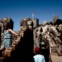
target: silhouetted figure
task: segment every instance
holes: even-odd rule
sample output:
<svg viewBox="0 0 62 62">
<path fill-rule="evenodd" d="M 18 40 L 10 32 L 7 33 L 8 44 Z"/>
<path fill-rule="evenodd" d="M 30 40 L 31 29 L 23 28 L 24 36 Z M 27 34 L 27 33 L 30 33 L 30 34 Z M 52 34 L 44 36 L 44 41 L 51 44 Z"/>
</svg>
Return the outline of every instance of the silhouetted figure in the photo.
<svg viewBox="0 0 62 62">
<path fill-rule="evenodd" d="M 45 39 L 40 40 L 40 42 L 41 54 L 44 55 L 45 59 L 45 62 L 49 62 L 49 56 L 50 54 L 49 49 L 49 45 L 48 40 L 44 38 Z"/>
<path fill-rule="evenodd" d="M 27 29 L 24 33 L 24 34 L 23 38 L 21 38 L 19 43 L 18 44 L 15 49 L 16 49 L 16 50 L 12 52 L 12 60 L 14 60 L 14 62 L 31 62 L 29 61 L 33 62 L 33 31 L 29 29 Z"/>
</svg>

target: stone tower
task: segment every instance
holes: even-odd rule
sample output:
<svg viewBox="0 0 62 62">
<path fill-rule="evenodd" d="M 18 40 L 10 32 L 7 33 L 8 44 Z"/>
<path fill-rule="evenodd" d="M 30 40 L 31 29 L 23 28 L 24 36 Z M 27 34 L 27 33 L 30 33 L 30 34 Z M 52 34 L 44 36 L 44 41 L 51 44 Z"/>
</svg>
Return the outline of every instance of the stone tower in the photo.
<svg viewBox="0 0 62 62">
<path fill-rule="evenodd" d="M 40 26 L 39 25 L 39 19 L 38 18 L 34 18 L 33 21 L 33 28 Z"/>
</svg>

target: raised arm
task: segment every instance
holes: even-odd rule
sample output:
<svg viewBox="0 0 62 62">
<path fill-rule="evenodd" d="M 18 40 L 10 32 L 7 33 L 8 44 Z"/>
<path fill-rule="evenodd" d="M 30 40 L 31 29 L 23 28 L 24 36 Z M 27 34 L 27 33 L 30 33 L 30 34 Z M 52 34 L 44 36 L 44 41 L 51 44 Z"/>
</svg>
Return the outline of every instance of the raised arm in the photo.
<svg viewBox="0 0 62 62">
<path fill-rule="evenodd" d="M 6 30 L 12 33 L 13 35 L 18 36 L 18 34 L 14 31 L 10 29 L 8 30 Z"/>
</svg>

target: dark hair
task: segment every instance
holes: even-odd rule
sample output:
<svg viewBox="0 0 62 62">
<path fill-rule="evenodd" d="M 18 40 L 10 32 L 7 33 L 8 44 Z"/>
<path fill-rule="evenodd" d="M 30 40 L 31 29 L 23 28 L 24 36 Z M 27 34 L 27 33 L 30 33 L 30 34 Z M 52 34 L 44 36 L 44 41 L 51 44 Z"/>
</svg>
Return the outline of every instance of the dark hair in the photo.
<svg viewBox="0 0 62 62">
<path fill-rule="evenodd" d="M 13 24 L 12 24 L 8 22 L 7 22 L 3 24 L 4 30 L 11 29 L 13 29 Z"/>
<path fill-rule="evenodd" d="M 53 22 L 50 22 L 51 25 L 54 25 Z"/>
<path fill-rule="evenodd" d="M 4 17 L 1 21 L 3 24 L 3 26 L 4 30 L 11 29 L 13 29 L 13 23 L 14 23 L 12 19 L 10 18 L 6 18 L 4 21 Z"/>
<path fill-rule="evenodd" d="M 43 31 L 41 27 L 40 32 L 42 32 Z"/>
</svg>

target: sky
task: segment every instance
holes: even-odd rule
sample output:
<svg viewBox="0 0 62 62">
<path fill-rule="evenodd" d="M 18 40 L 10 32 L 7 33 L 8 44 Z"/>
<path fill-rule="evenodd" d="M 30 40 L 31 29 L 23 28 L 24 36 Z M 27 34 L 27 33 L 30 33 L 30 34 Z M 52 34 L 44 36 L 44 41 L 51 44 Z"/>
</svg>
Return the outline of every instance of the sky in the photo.
<svg viewBox="0 0 62 62">
<path fill-rule="evenodd" d="M 59 16 L 60 19 L 62 19 L 62 0 L 0 0 L 0 19 L 6 17 L 12 18 L 12 19 L 14 22 L 14 30 L 16 31 L 20 30 L 20 21 L 24 18 L 30 17 L 31 18 L 38 18 L 39 19 L 39 23 L 43 23 L 45 20 L 49 22 L 50 21 L 53 19 L 53 16 Z M 34 17 L 32 17 L 32 15 L 34 12 Z"/>
</svg>

